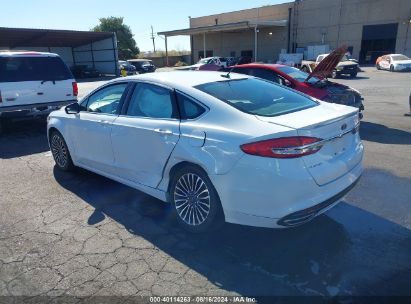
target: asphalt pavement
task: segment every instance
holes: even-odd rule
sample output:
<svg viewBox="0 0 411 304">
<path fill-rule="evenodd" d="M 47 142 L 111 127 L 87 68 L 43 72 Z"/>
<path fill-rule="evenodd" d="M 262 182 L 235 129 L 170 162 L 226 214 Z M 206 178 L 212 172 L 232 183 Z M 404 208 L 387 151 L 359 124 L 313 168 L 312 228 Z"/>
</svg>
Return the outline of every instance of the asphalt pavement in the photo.
<svg viewBox="0 0 411 304">
<path fill-rule="evenodd" d="M 181 230 L 176 224 L 167 205 L 136 190 L 83 170 L 65 174 L 55 168 L 45 134 L 46 126 L 44 121 L 17 122 L 9 124 L 0 139 L 0 295 L 50 296 L 67 295 L 82 297 L 101 295 L 237 295 L 260 296 L 315 295 L 327 298 L 335 296 L 370 296 L 411 295 L 411 118 L 403 115 L 409 111 L 409 97 L 411 90 L 411 73 L 392 73 L 365 67 L 357 79 L 336 80 L 360 90 L 365 98 L 365 115 L 360 132 L 365 145 L 364 174 L 358 185 L 338 206 L 308 224 L 292 229 L 276 230 L 225 224 L 221 230 L 203 235 L 190 235 Z M 79 83 L 80 95 L 84 95 L 101 82 Z"/>
</svg>

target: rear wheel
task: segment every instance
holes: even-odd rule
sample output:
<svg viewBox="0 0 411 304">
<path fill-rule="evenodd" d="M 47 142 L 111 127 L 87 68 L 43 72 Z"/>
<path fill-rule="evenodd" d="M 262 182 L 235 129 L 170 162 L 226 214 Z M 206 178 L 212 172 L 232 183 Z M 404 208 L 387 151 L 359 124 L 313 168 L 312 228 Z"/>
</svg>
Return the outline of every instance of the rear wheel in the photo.
<svg viewBox="0 0 411 304">
<path fill-rule="evenodd" d="M 182 227 L 189 232 L 200 233 L 216 228 L 223 222 L 223 214 L 220 201 L 217 193 L 206 173 L 197 166 L 189 165 L 179 170 L 178 170 L 174 176 L 170 189 L 170 197 L 175 209 L 177 220 Z"/>
<path fill-rule="evenodd" d="M 339 77 L 339 75 L 336 70 L 333 70 L 331 74 L 331 76 L 334 80 L 335 79 Z"/>
<path fill-rule="evenodd" d="M 394 72 L 394 66 L 392 64 L 390 67 L 390 71 L 393 72 Z"/>
<path fill-rule="evenodd" d="M 357 71 L 355 72 L 350 73 L 350 77 L 353 78 L 355 78 L 357 75 Z"/>
<path fill-rule="evenodd" d="M 57 167 L 61 170 L 66 171 L 70 171 L 74 169 L 74 167 L 71 156 L 66 143 L 62 135 L 57 131 L 53 131 L 50 135 L 50 145 L 51 151 Z"/>
<path fill-rule="evenodd" d="M 377 70 L 380 70 L 381 68 L 379 64 L 377 62 L 376 66 Z"/>
</svg>

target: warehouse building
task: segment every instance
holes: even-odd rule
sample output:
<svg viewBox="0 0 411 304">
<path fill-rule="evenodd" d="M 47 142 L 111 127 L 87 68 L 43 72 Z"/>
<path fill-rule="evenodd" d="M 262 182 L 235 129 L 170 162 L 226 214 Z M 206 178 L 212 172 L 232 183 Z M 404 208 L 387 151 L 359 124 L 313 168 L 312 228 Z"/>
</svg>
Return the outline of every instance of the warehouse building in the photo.
<svg viewBox="0 0 411 304">
<path fill-rule="evenodd" d="M 115 33 L 105 32 L 77 31 L 41 29 L 6 28 L 0 28 L 0 50 L 24 50 L 57 53 L 70 68 L 77 66 L 86 66 L 95 69 L 104 74 L 118 75 L 118 60 L 117 41 Z"/>
<path fill-rule="evenodd" d="M 277 62 L 280 53 L 305 53 L 306 60 L 315 54 L 308 53 L 308 49 L 331 50 L 343 44 L 347 45 L 353 57 L 364 63 L 373 63 L 379 55 L 389 53 L 401 53 L 411 56 L 411 0 L 301 0 L 292 2 L 212 15 L 189 19 L 190 28 L 157 33 L 167 38 L 179 35 L 189 35 L 191 40 L 192 61 L 197 61 L 200 57 L 219 56 L 230 56 L 234 57 L 245 56 L 251 57 L 254 61 Z"/>
</svg>

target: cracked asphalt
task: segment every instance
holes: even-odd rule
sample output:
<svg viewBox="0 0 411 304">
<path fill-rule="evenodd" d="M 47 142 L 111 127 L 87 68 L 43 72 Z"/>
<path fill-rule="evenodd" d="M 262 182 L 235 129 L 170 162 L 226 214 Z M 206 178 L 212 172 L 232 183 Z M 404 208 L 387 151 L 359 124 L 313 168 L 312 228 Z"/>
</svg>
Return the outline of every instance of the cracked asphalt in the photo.
<svg viewBox="0 0 411 304">
<path fill-rule="evenodd" d="M 338 206 L 306 225 L 289 230 L 273 230 L 225 224 L 221 230 L 203 235 L 190 235 L 178 228 L 168 205 L 140 192 L 110 180 L 80 169 L 72 173 L 63 173 L 56 169 L 47 144 L 45 122 L 40 120 L 10 123 L 0 138 L 0 296 L 51 296 L 70 295 L 78 298 L 91 296 L 180 295 L 246 295 L 250 296 L 315 295 L 323 297 L 364 295 L 368 296 L 411 295 L 411 123 L 411 118 L 403 115 L 408 110 L 408 97 L 410 93 L 411 74 L 397 74 L 366 68 L 357 80 L 345 79 L 339 80 L 361 90 L 365 98 L 365 117 L 361 127 L 361 133 L 366 149 L 364 174 L 359 184 Z M 80 83 L 80 91 L 83 95 L 97 83 Z"/>
</svg>

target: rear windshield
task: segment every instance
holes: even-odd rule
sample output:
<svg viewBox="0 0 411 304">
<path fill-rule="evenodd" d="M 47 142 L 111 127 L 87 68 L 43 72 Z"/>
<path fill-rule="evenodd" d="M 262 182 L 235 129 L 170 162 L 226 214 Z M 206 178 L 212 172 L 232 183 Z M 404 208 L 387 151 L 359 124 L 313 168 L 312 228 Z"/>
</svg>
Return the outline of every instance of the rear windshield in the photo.
<svg viewBox="0 0 411 304">
<path fill-rule="evenodd" d="M 309 74 L 302 71 L 293 67 L 285 66 L 280 66 L 282 67 L 277 67 L 278 69 L 292 78 L 298 81 L 299 82 L 305 82 Z M 321 80 L 315 77 L 312 77 L 306 82 L 311 83 L 316 83 L 320 81 Z"/>
<path fill-rule="evenodd" d="M 225 102 L 243 112 L 261 116 L 276 116 L 301 110 L 316 106 L 317 102 L 303 95 L 273 83 L 258 79 L 251 78 L 235 80 L 223 81 L 207 83 L 195 87 L 204 92 Z"/>
<path fill-rule="evenodd" d="M 0 82 L 9 82 L 32 81 L 40 81 L 61 80 L 74 79 L 70 71 L 63 61 L 58 57 L 0 57 Z"/>
</svg>

